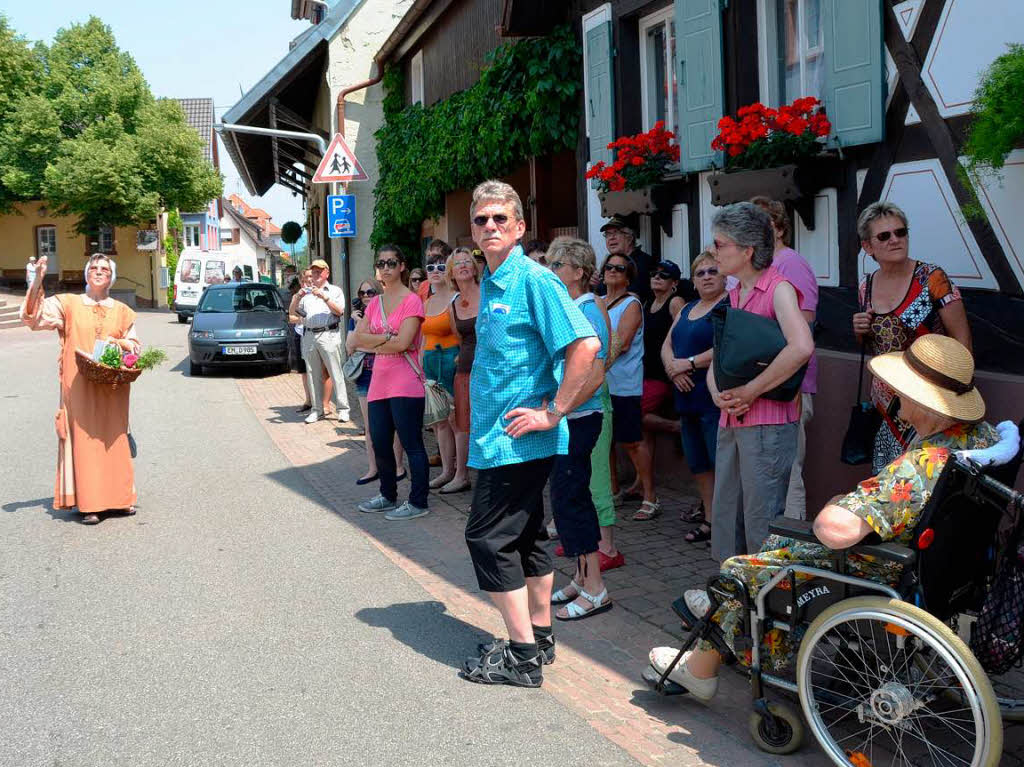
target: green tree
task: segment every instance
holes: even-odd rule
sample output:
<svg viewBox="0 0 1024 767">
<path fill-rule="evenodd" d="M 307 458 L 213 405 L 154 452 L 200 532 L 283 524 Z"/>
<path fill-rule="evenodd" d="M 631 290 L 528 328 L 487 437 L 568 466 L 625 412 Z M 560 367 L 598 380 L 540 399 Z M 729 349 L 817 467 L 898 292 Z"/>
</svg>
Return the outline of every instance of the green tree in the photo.
<svg viewBox="0 0 1024 767">
<path fill-rule="evenodd" d="M 160 209 L 200 210 L 222 193 L 222 178 L 203 156 L 203 142 L 187 122 L 177 101 L 155 99 L 132 57 L 119 49 L 111 29 L 94 17 L 87 22 L 59 30 L 50 46 L 39 43 L 33 51 L 0 18 L 0 59 L 10 56 L 20 69 L 0 63 L 0 86 L 11 83 L 0 98 L 0 212 L 17 200 L 46 199 L 58 214 L 77 216 L 77 229 L 84 233 L 100 225 L 126 226 L 153 218 Z"/>
</svg>

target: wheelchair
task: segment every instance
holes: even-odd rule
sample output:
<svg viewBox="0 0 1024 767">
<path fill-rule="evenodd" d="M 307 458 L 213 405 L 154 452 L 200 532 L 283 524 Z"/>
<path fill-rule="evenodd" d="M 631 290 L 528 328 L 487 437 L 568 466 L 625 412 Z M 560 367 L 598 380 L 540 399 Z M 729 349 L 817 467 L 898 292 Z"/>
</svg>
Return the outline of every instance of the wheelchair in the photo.
<svg viewBox="0 0 1024 767">
<path fill-rule="evenodd" d="M 687 689 L 668 679 L 672 671 L 699 638 L 711 641 L 726 660 L 749 676 L 753 707 L 747 727 L 758 748 L 774 754 L 788 754 L 800 748 L 806 724 L 828 757 L 837 765 L 999 765 L 1002 752 L 1002 719 L 1024 721 L 1024 684 L 999 698 L 972 649 L 976 619 L 1006 556 L 1016 556 L 1024 531 L 1024 497 L 1010 488 L 1022 460 L 1020 452 L 1012 463 L 984 470 L 954 455 L 946 464 L 908 546 L 882 542 L 874 535 L 849 549 L 833 552 L 834 571 L 795 564 L 782 569 L 752 597 L 742 581 L 719 574 L 707 582 L 712 608 L 698 620 L 680 597 L 672 606 L 690 631 L 674 661 L 661 674 L 649 665 L 642 677 L 661 695 L 682 695 Z M 795 679 L 765 673 L 761 667 L 762 637 L 773 628 L 789 633 L 796 651 Z M 743 605 L 743 629 L 733 642 L 737 652 L 750 653 L 750 668 L 740 667 L 711 618 L 725 600 L 737 600 Z M 848 575 L 846 556 L 852 552 L 899 565 L 899 582 L 894 586 Z M 772 534 L 817 543 L 810 522 L 780 518 L 770 526 Z M 766 686 L 797 694 L 804 717 L 786 702 L 767 700 Z"/>
</svg>

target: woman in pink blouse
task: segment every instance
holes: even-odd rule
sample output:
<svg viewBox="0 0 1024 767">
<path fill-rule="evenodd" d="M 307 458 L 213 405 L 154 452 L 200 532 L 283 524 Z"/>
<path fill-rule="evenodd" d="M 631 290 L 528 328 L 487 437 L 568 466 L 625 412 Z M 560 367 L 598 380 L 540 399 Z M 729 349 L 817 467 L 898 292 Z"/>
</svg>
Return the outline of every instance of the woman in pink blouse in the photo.
<svg viewBox="0 0 1024 767">
<path fill-rule="evenodd" d="M 735 276 L 739 283 L 729 291 L 730 305 L 777 321 L 788 343 L 761 374 L 743 386 L 720 392 L 715 380 L 713 364 L 708 373 L 708 388 L 716 405 L 721 409 L 716 456 L 716 475 L 712 513 L 712 556 L 720 562 L 738 554 L 757 553 L 767 536 L 770 521 L 784 512 L 791 469 L 796 456 L 800 398 L 784 403 L 760 397 L 791 377 L 810 357 L 815 349 L 808 325 L 800 311 L 798 291 L 772 266 L 775 238 L 770 215 L 754 204 L 743 202 L 722 208 L 712 219 L 715 257 L 723 274 Z"/>
<path fill-rule="evenodd" d="M 428 480 L 429 467 L 422 437 L 425 394 L 422 372 L 416 359 L 421 341 L 421 327 L 424 317 L 423 301 L 407 287 L 409 278 L 405 257 L 396 245 L 385 245 L 379 249 L 375 265 L 377 279 L 383 287 L 382 293 L 371 300 L 354 332 L 356 348 L 375 354 L 373 372 L 367 395 L 368 429 L 375 451 L 380 482 L 380 495 L 358 505 L 359 510 L 368 513 L 384 513 L 387 520 L 408 520 L 427 514 Z M 412 488 L 408 501 L 399 506 L 397 502 L 396 464 L 391 447 L 396 431 L 408 457 Z"/>
</svg>

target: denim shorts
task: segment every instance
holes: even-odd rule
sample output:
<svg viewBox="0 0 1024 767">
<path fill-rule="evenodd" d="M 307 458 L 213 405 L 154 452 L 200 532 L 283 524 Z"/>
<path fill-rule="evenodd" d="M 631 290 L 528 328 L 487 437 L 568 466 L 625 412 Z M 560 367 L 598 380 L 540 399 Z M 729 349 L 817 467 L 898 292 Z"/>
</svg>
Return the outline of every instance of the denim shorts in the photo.
<svg viewBox="0 0 1024 767">
<path fill-rule="evenodd" d="M 423 370 L 427 379 L 434 380 L 441 384 L 450 395 L 454 396 L 454 379 L 456 368 L 456 360 L 460 347 L 454 346 L 447 348 L 425 349 L 423 356 Z"/>
<path fill-rule="evenodd" d="M 621 396 L 612 394 L 611 398 L 613 410 L 613 442 L 626 444 L 640 442 L 644 439 L 642 423 L 642 399 L 641 395 L 631 396 Z"/>
<path fill-rule="evenodd" d="M 716 410 L 705 413 L 684 414 L 680 416 L 681 440 L 684 456 L 692 474 L 700 474 L 713 471 L 715 467 L 718 425 L 720 418 L 720 411 Z"/>
<path fill-rule="evenodd" d="M 368 396 L 368 391 L 372 376 L 372 368 L 365 368 L 365 366 L 358 379 L 356 379 L 354 383 L 358 396 L 363 397 Z"/>
</svg>

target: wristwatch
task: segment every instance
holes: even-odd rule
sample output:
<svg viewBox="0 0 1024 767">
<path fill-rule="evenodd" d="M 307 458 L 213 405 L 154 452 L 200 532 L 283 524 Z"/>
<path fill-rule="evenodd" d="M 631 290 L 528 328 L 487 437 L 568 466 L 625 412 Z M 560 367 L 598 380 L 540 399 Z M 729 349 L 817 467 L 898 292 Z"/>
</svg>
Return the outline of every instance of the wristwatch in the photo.
<svg viewBox="0 0 1024 767">
<path fill-rule="evenodd" d="M 560 419 L 565 417 L 566 413 L 559 409 L 553 399 L 547 406 L 547 412 L 556 415 Z"/>
<path fill-rule="evenodd" d="M 691 366 L 691 372 L 695 371 L 696 369 L 695 357 L 691 355 L 688 359 L 688 360 Z"/>
</svg>

